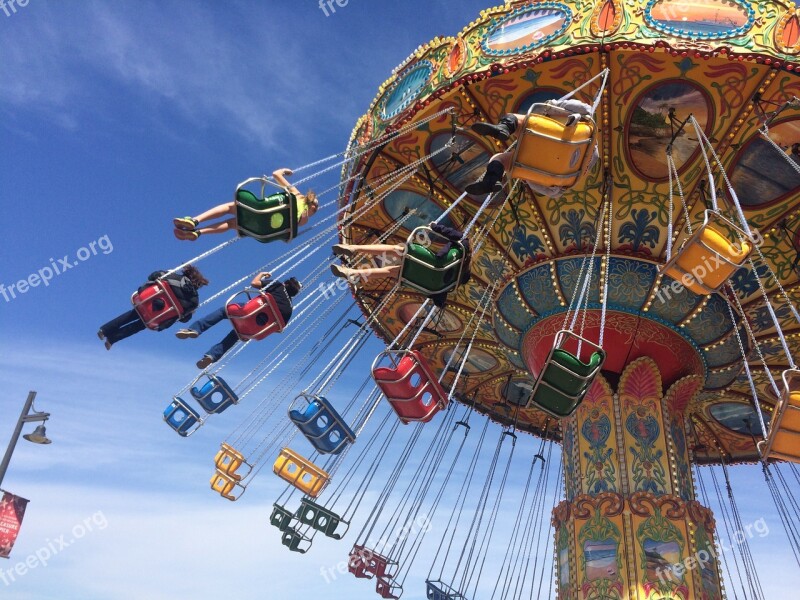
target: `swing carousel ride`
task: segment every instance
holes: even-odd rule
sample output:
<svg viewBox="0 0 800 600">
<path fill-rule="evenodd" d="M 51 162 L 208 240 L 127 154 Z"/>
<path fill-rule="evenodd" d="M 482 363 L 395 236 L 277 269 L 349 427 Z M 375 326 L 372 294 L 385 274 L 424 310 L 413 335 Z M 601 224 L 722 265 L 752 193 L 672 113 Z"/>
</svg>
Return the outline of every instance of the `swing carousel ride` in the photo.
<svg viewBox="0 0 800 600">
<path fill-rule="evenodd" d="M 404 248 L 399 277 L 351 278 L 352 297 L 324 284 L 301 299 L 289 326 L 262 293 L 228 309 L 243 345 L 291 327 L 292 339 L 275 347 L 241 383 L 232 387 L 219 376 L 224 360 L 176 395 L 164 418 L 180 435 L 191 435 L 206 418 L 240 402 L 289 358 L 290 372 L 226 440 L 215 460 L 212 488 L 230 501 L 238 498 L 265 464 L 288 484 L 269 515 L 285 547 L 307 553 L 316 535 L 341 541 L 354 526 L 347 569 L 357 578 L 372 579 L 381 598 L 400 598 L 427 532 L 408 529 L 420 515 L 436 516 L 439 544 L 427 581 L 416 586 L 429 600 L 475 599 L 488 554 L 506 552 L 491 598 L 518 598 L 551 589 L 558 599 L 712 599 L 733 597 L 763 598 L 756 566 L 746 542 L 721 557 L 719 540 L 744 526 L 727 476 L 730 464 L 761 465 L 765 499 L 771 498 L 800 565 L 800 531 L 792 485 L 800 482 L 800 378 L 793 358 L 800 346 L 800 234 L 800 10 L 784 2 L 732 0 L 597 0 L 510 1 L 484 11 L 456 37 L 437 38 L 416 50 L 385 82 L 342 154 L 308 166 L 342 170 L 331 217 L 281 238 L 300 242 L 272 268 L 292 267 L 335 238 L 348 244 L 396 244 Z M 501 190 L 485 196 L 467 196 L 464 187 L 481 176 L 492 155 L 509 151 L 513 161 Z M 520 131 L 505 142 L 476 134 L 471 125 L 497 122 L 506 114 L 526 115 Z M 369 371 L 357 357 L 373 333 L 387 345 Z M 492 540 L 500 510 L 517 514 L 510 540 Z M 550 102 L 569 98 L 582 101 L 594 111 L 576 120 Z M 304 281 L 309 291 L 338 259 L 327 256 Z M 464 231 L 461 241 L 440 239 L 431 222 Z M 503 489 L 509 479 L 524 485 L 521 499 Z M 287 419 L 272 418 L 286 408 L 273 399 L 293 397 Z M 563 187 L 558 194 L 543 194 L 527 183 Z M 708 507 L 715 495 L 722 509 L 719 524 Z M 181 398 L 189 389 L 206 416 Z M 355 393 L 342 391 L 345 380 L 362 382 Z M 502 426 L 493 451 L 490 422 Z M 345 261 L 357 268 L 366 258 L 356 253 Z M 292 351 L 311 336 L 305 356 Z M 595 146 L 600 160 L 584 170 Z M 260 311 L 269 317 L 256 325 L 250 317 Z M 445 308 L 431 299 L 447 293 Z M 367 515 L 357 509 L 375 501 Z M 337 341 L 349 326 L 351 338 Z"/>
</svg>

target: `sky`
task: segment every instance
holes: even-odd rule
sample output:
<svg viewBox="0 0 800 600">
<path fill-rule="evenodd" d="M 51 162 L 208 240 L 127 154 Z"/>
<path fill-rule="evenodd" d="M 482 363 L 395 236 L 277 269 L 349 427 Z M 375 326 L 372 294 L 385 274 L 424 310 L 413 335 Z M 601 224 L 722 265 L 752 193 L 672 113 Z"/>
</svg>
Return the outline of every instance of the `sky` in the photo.
<svg viewBox="0 0 800 600">
<path fill-rule="evenodd" d="M 221 440 L 248 418 L 257 402 L 244 403 L 216 417 L 190 439 L 181 439 L 165 426 L 160 415 L 174 393 L 192 380 L 204 349 L 223 334 L 222 325 L 195 341 L 178 341 L 171 332 L 143 332 L 106 351 L 95 335 L 99 325 L 129 308 L 129 296 L 153 270 L 174 267 L 226 239 L 202 239 L 193 244 L 173 239 L 171 220 L 229 200 L 238 181 L 284 166 L 298 167 L 343 150 L 356 120 L 364 113 L 380 85 L 416 47 L 436 36 L 455 34 L 488 5 L 478 0 L 351 0 L 326 15 L 314 0 L 255 2 L 124 1 L 114 2 L 32 0 L 0 17 L 0 195 L 3 209 L 0 281 L 5 287 L 64 260 L 74 265 L 44 284 L 0 299 L 0 439 L 5 446 L 29 389 L 38 391 L 36 408 L 53 415 L 47 425 L 52 446 L 35 446 L 20 440 L 2 488 L 31 500 L 12 559 L 0 562 L 0 597 L 16 599 L 149 600 L 214 597 L 235 590 L 236 598 L 281 600 L 309 596 L 351 600 L 375 597 L 373 584 L 342 574 L 323 576 L 343 561 L 353 541 L 320 540 L 304 557 L 286 551 L 268 520 L 273 500 L 285 489 L 266 467 L 240 502 L 229 503 L 207 489 L 212 460 Z M 745 467 L 734 471 L 734 487 L 741 491 L 740 506 L 745 524 L 765 517 L 771 534 L 751 541 L 768 599 L 800 585 L 800 579 L 757 468 Z M 481 596 L 488 598 L 511 534 L 531 457 L 540 442 L 521 436 L 494 537 L 498 550 L 489 553 Z M 284 253 L 288 247 L 243 240 L 199 264 L 215 292 Z M 404 598 L 423 598 L 426 577 L 445 523 L 436 520 L 408 580 Z M 373 339 L 355 360 L 353 372 L 336 384 L 337 395 L 353 394 L 381 346 Z M 252 344 L 228 368 L 229 380 L 238 381 L 272 348 Z M 60 548 L 48 561 L 7 583 L 1 574 L 46 548 Z M 400 452 L 411 428 L 391 442 L 390 457 Z M 248 399 L 258 400 L 275 392 L 270 380 Z M 324 189 L 336 183 L 336 171 L 313 183 Z M 501 430 L 492 425 L 486 443 L 494 446 Z M 366 496 L 367 508 L 377 500 L 380 485 Z M 490 458 L 482 452 L 478 471 L 485 474 Z M 457 501 L 456 490 L 449 489 L 442 506 Z M 459 463 L 454 477 L 463 476 L 465 465 Z M 301 272 L 324 258 L 316 255 Z M 283 366 L 272 379 L 287 376 Z M 62 549 L 55 540 L 72 541 Z"/>
</svg>

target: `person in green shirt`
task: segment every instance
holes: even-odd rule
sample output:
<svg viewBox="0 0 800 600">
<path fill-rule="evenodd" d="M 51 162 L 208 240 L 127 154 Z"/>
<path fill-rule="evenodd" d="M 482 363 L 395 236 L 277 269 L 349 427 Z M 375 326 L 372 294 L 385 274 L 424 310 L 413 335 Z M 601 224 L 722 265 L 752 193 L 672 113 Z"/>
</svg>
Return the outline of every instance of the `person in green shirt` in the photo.
<svg viewBox="0 0 800 600">
<path fill-rule="evenodd" d="M 180 240 L 193 241 L 199 238 L 203 234 L 215 234 L 237 229 L 236 214 L 236 203 L 232 201 L 217 206 L 195 217 L 189 217 L 175 218 L 173 221 L 175 237 Z M 295 198 L 298 221 L 297 226 L 305 225 L 312 216 L 317 212 L 319 205 L 316 194 L 311 191 L 304 195 L 285 178 L 292 175 L 292 171 L 286 167 L 275 171 L 272 176 L 275 182 L 285 188 L 287 196 Z M 277 213 L 270 216 L 270 227 L 276 230 L 281 228 L 284 224 L 284 214 Z M 203 223 L 225 217 L 229 217 L 223 221 L 200 227 Z"/>
</svg>

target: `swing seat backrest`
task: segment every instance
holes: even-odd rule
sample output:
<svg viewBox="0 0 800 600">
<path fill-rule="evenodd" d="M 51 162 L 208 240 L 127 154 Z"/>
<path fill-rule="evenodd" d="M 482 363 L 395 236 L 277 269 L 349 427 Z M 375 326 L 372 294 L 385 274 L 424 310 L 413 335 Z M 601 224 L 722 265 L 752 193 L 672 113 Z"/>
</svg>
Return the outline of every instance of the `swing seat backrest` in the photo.
<svg viewBox="0 0 800 600">
<path fill-rule="evenodd" d="M 226 306 L 226 314 L 241 341 L 256 340 L 262 340 L 273 333 L 279 333 L 283 331 L 286 325 L 275 300 L 271 294 L 261 292 L 243 304 L 234 301 L 239 294 L 234 295 Z"/>
<path fill-rule="evenodd" d="M 218 414 L 223 412 L 231 406 L 238 403 L 238 397 L 229 385 L 221 377 L 214 375 L 208 375 L 208 381 L 200 388 L 192 387 L 190 393 L 207 414 Z"/>
<path fill-rule="evenodd" d="M 441 410 L 447 407 L 448 397 L 422 354 L 416 350 L 386 352 L 379 356 L 373 365 L 372 375 L 374 379 L 403 423 L 416 422 L 428 422 Z M 389 357 L 392 366 L 376 366 Z"/>
<path fill-rule="evenodd" d="M 278 192 L 269 196 L 260 198 L 246 189 L 238 189 L 235 196 L 237 229 L 240 235 L 253 238 L 263 243 L 280 240 L 289 242 L 297 236 L 298 222 L 298 201 L 295 196 L 286 192 Z"/>
<path fill-rule="evenodd" d="M 390 578 L 382 576 L 378 576 L 376 582 L 376 591 L 381 598 L 392 600 L 398 600 L 402 594 L 403 589 L 401 585 L 395 582 Z"/>
<path fill-rule="evenodd" d="M 329 474 L 311 462 L 289 448 L 283 448 L 273 466 L 273 472 L 285 481 L 312 498 L 316 498 L 321 492 L 330 480 Z"/>
<path fill-rule="evenodd" d="M 187 437 L 196 431 L 203 423 L 200 414 L 179 397 L 175 397 L 165 410 L 163 417 L 167 424 L 182 437 Z"/>
<path fill-rule="evenodd" d="M 251 468 L 242 454 L 227 444 L 223 443 L 220 450 L 217 454 L 214 459 L 216 470 L 224 474 L 237 481 L 241 481 L 241 479 L 249 474 Z M 238 472 L 243 465 L 248 465 L 248 471 L 243 474 Z"/>
<path fill-rule="evenodd" d="M 593 352 L 588 361 L 584 362 L 571 353 L 563 349 L 556 348 L 551 353 L 540 375 L 531 398 L 532 402 L 547 412 L 557 417 L 562 418 L 571 415 L 582 401 L 584 397 L 605 359 L 605 355 L 600 351 Z"/>
<path fill-rule="evenodd" d="M 289 418 L 320 454 L 339 454 L 347 444 L 355 441 L 355 434 L 327 399 L 322 397 L 310 397 L 302 395 L 297 399 L 305 398 L 308 403 L 303 412 L 292 408 L 289 412 Z"/>
<path fill-rule="evenodd" d="M 343 521 L 339 515 L 319 505 L 307 498 L 301 498 L 301 505 L 296 514 L 298 519 L 302 524 L 311 526 L 314 530 L 322 532 L 327 537 L 338 540 L 342 539 L 347 530 L 337 533 L 336 530 Z"/>
<path fill-rule="evenodd" d="M 784 373 L 784 391 L 780 400 L 776 406 L 770 423 L 769 432 L 766 439 L 758 444 L 764 457 L 800 463 L 800 373 L 791 370 Z"/>
<path fill-rule="evenodd" d="M 216 471 L 210 480 L 211 488 L 215 492 L 219 493 L 222 497 L 231 501 L 235 501 L 239 499 L 245 488 L 239 484 L 239 479 L 237 479 L 224 473 Z M 237 488 L 242 491 L 238 495 L 234 494 Z"/>
<path fill-rule="evenodd" d="M 528 181 L 541 186 L 571 187 L 578 183 L 584 174 L 592 158 L 596 125 L 591 117 L 585 116 L 570 126 L 565 125 L 571 113 L 558 107 L 545 104 L 534 104 L 529 111 L 524 125 L 520 130 L 510 173 L 510 177 Z"/>
<path fill-rule="evenodd" d="M 290 529 L 292 520 L 294 519 L 294 515 L 286 508 L 276 503 L 273 506 L 273 510 L 270 519 L 270 524 L 278 529 L 282 532 L 288 531 Z"/>
<path fill-rule="evenodd" d="M 145 287 L 141 292 L 137 292 L 132 295 L 131 301 L 137 314 L 148 329 L 157 330 L 167 321 L 183 317 L 185 312 L 180 302 L 169 284 L 160 280 Z"/>
<path fill-rule="evenodd" d="M 728 221 L 715 213 L 707 211 L 705 224 L 694 233 L 664 267 L 663 272 L 698 295 L 709 295 L 720 289 L 725 283 L 747 260 L 753 248 L 745 233 Z M 727 236 L 722 223 L 726 224 L 742 236 L 743 241 L 741 245 L 732 243 Z"/>
</svg>

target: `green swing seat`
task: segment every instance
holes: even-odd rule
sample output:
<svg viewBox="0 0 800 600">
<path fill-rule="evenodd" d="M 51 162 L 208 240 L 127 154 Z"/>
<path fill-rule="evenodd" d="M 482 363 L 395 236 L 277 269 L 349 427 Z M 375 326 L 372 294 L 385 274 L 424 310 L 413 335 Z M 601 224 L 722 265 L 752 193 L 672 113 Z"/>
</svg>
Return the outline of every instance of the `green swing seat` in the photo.
<svg viewBox="0 0 800 600">
<path fill-rule="evenodd" d="M 240 235 L 253 238 L 263 243 L 279 240 L 288 242 L 297 237 L 300 208 L 298 198 L 289 192 L 283 191 L 261 198 L 240 186 L 237 190 L 235 195 L 237 228 Z"/>
<path fill-rule="evenodd" d="M 426 295 L 434 295 L 450 291 L 458 286 L 462 271 L 464 255 L 464 248 L 460 243 L 456 243 L 444 256 L 438 257 L 430 248 L 410 240 L 418 239 L 423 232 L 427 235 L 441 237 L 428 228 L 422 227 L 416 229 L 411 235 L 407 244 L 401 271 L 401 281 L 406 285 L 417 290 Z"/>
<path fill-rule="evenodd" d="M 533 389 L 530 402 L 550 414 L 558 418 L 568 417 L 574 412 L 583 400 L 595 377 L 601 368 L 606 356 L 603 350 L 594 344 L 569 332 L 562 331 L 556 336 L 556 341 Z M 579 358 L 561 347 L 566 336 L 576 338 L 594 350 L 586 363 Z"/>
</svg>

